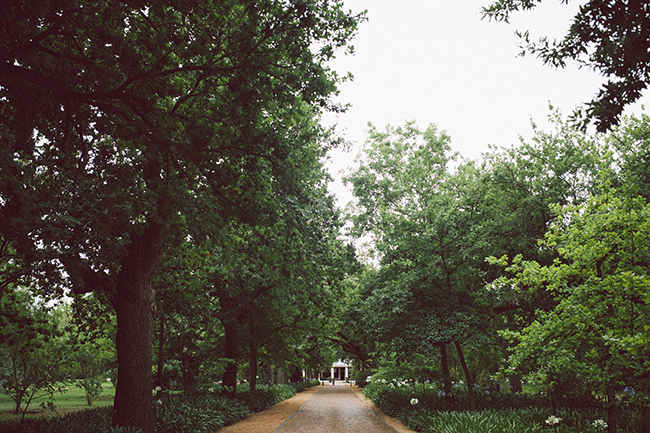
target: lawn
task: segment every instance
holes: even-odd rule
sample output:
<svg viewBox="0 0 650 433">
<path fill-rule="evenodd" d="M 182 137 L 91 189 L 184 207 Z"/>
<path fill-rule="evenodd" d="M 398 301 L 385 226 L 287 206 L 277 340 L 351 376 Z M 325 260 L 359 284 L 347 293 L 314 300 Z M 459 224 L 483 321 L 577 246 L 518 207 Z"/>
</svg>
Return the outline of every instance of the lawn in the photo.
<svg viewBox="0 0 650 433">
<path fill-rule="evenodd" d="M 54 416 L 66 413 L 72 411 L 86 409 L 92 407 L 112 406 L 115 393 L 115 387 L 109 382 L 103 383 L 103 391 L 94 402 L 92 406 L 88 406 L 84 390 L 81 388 L 67 386 L 63 388 L 63 393 L 55 392 L 53 400 L 56 412 L 43 409 L 40 404 L 48 401 L 48 395 L 33 399 L 27 412 L 26 417 L 31 417 Z M 13 415 L 14 403 L 8 395 L 4 394 L 0 394 L 0 422 L 19 419 L 20 415 Z"/>
</svg>

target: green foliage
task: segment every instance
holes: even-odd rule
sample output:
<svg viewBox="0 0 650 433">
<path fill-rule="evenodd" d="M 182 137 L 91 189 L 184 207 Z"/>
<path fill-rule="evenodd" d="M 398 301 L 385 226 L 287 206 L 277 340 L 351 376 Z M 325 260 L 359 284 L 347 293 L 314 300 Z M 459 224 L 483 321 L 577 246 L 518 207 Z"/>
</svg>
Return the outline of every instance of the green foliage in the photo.
<svg viewBox="0 0 650 433">
<path fill-rule="evenodd" d="M 283 385 L 270 386 L 262 385 L 257 387 L 253 393 L 249 392 L 240 392 L 236 394 L 235 398 L 240 401 L 244 402 L 253 412 L 258 412 L 266 409 L 271 406 L 295 395 L 296 391 L 290 385 Z"/>
<path fill-rule="evenodd" d="M 615 191 L 606 189 L 602 195 L 592 197 L 585 205 L 556 208 L 559 218 L 548 233 L 544 242 L 548 247 L 557 249 L 561 257 L 548 267 L 516 258 L 507 269 L 516 276 L 508 282 L 522 290 L 543 286 L 557 301 L 557 306 L 550 311 L 538 313 L 538 319 L 519 334 L 506 334 L 519 343 L 511 359 L 513 368 L 530 373 L 553 388 L 556 375 L 571 372 L 603 393 L 622 390 L 628 385 L 645 394 L 649 388 L 647 383 L 649 334 L 646 324 L 650 316 L 650 300 L 647 295 L 650 289 L 650 276 L 647 271 L 650 224 L 650 206 L 641 198 L 622 197 Z"/>
<path fill-rule="evenodd" d="M 650 82 L 650 59 L 647 54 L 650 44 L 647 31 L 650 13 L 650 6 L 645 1 L 597 1 L 590 1 L 581 6 L 564 38 L 552 41 L 543 36 L 536 42 L 531 40 L 529 32 L 516 32 L 522 41 L 522 56 L 527 53 L 537 56 L 546 64 L 556 67 L 565 68 L 568 61 L 573 60 L 596 71 L 609 78 L 608 82 L 603 85 L 596 98 L 587 104 L 587 120 L 595 121 L 598 130 L 602 132 L 609 130 L 619 122 L 621 113 L 626 106 L 636 101 Z M 483 15 L 498 21 L 507 21 L 513 12 L 533 9 L 542 1 L 520 0 L 498 0 L 483 8 Z"/>
<path fill-rule="evenodd" d="M 247 417 L 253 412 L 261 411 L 294 395 L 297 389 L 304 389 L 309 386 L 319 385 L 317 381 L 305 382 L 301 386 L 291 385 L 277 385 L 273 387 L 259 387 L 255 393 L 238 393 L 235 401 L 216 395 L 189 396 L 183 395 L 166 395 L 155 401 L 154 408 L 156 422 L 154 433 L 210 433 L 228 425 L 233 424 Z M 62 416 L 45 419 L 28 419 L 23 422 L 21 433 L 40 433 L 45 432 L 62 433 L 137 433 L 141 430 L 111 426 L 112 407 L 82 410 Z M 12 422 L 0 424 L 0 432 L 13 432 L 18 424 Z"/>
<path fill-rule="evenodd" d="M 554 425 L 547 423 L 547 419 L 552 423 L 548 410 L 532 409 L 524 409 L 496 411 L 492 410 L 475 412 L 446 412 L 418 409 L 404 416 L 403 420 L 412 428 L 418 431 L 430 433 L 489 433 L 493 432 L 506 433 L 540 433 L 548 431 L 567 433 L 597 433 L 606 431 L 598 421 L 602 421 L 602 413 L 566 410 L 559 410 L 556 417 L 562 420 Z M 630 427 L 625 427 L 617 431 L 623 433 L 637 431 Z"/>
<path fill-rule="evenodd" d="M 239 224 L 264 231 L 257 245 L 267 240 L 285 240 L 293 247 L 285 262 L 307 271 L 333 242 L 337 226 L 320 163 L 327 149 L 338 141 L 317 124 L 320 112 L 343 109 L 331 100 L 344 78 L 329 68 L 328 61 L 351 40 L 363 16 L 344 11 L 342 1 L 182 1 L 141 4 L 107 1 L 82 6 L 75 0 L 46 3 L 33 1 L 10 4 L 0 18 L 1 73 L 0 85 L 0 237 L 39 269 L 21 268 L 41 284 L 32 288 L 51 294 L 102 292 L 117 310 L 119 328 L 116 335 L 120 366 L 115 406 L 115 423 L 142 426 L 150 432 L 150 376 L 151 328 L 155 304 L 151 281 L 163 253 L 173 254 L 178 239 L 200 241 L 209 235 L 224 243 L 218 232 Z M 257 261 L 240 279 L 260 289 L 283 273 L 299 282 L 304 275 L 284 267 L 267 276 L 277 263 L 266 265 Z M 296 291 L 313 286 L 313 279 L 293 286 Z M 0 280 L 14 274 L 1 263 Z M 317 251 L 316 257 L 305 258 L 300 252 Z M 141 332 L 137 339 L 124 338 L 132 332 Z M 230 277 L 241 268 L 234 267 L 225 273 Z M 236 246 L 246 248 L 246 236 Z M 280 220 L 274 230 L 263 230 Z M 236 257 L 244 262 L 245 252 Z"/>
<path fill-rule="evenodd" d="M 313 380 L 311 381 L 293 382 L 289 382 L 289 386 L 294 389 L 295 393 L 298 393 L 303 391 L 313 386 L 317 386 L 321 383 L 317 380 Z"/>
<path fill-rule="evenodd" d="M 373 375 L 374 371 L 370 369 L 365 369 L 358 372 L 355 379 L 355 383 L 358 387 L 363 388 L 368 384 L 368 377 Z"/>
<path fill-rule="evenodd" d="M 42 433 L 42 432 L 55 433 L 141 433 L 141 430 L 133 428 L 117 427 L 111 426 L 112 407 L 82 410 L 66 414 L 59 417 L 38 419 L 28 419 L 23 422 L 21 428 L 21 433 Z M 0 431 L 9 433 L 15 431 L 17 423 L 4 423 L 0 425 Z"/>
<path fill-rule="evenodd" d="M 156 417 L 155 433 L 209 433 L 236 422 L 250 415 L 251 412 L 247 405 L 242 402 L 229 400 L 222 397 L 210 396 L 195 397 L 177 396 L 171 396 L 155 401 L 154 406 Z"/>
<path fill-rule="evenodd" d="M 35 397 L 46 395 L 52 396 L 57 389 L 56 384 L 64 380 L 66 372 L 64 368 L 65 360 L 60 356 L 65 349 L 54 317 L 50 317 L 44 306 L 33 297 L 28 291 L 20 289 L 6 292 L 0 296 L 0 320 L 2 324 L 0 332 L 0 384 L 2 391 L 10 396 L 15 404 L 14 414 L 25 413 Z"/>
</svg>

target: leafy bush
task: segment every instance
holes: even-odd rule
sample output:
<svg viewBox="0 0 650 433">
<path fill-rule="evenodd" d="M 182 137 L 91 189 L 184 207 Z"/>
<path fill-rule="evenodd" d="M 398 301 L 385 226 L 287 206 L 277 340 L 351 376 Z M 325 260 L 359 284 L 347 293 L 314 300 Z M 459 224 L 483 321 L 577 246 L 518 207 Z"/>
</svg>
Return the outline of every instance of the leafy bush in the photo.
<svg viewBox="0 0 650 433">
<path fill-rule="evenodd" d="M 155 433 L 210 433 L 228 425 L 235 423 L 247 417 L 253 412 L 261 411 L 296 394 L 296 389 L 304 390 L 308 386 L 317 385 L 318 381 L 289 385 L 261 386 L 253 393 L 241 392 L 232 400 L 216 395 L 187 396 L 183 395 L 165 395 L 160 399 L 154 401 L 154 411 L 156 420 Z M 138 429 L 131 429 L 111 426 L 112 416 L 112 406 L 74 412 L 61 417 L 45 419 L 25 419 L 20 433 L 139 433 Z M 0 423 L 0 433 L 13 433 L 18 430 L 18 422 Z"/>
<path fill-rule="evenodd" d="M 489 433 L 493 432 L 508 433 L 541 433 L 549 431 L 560 433 L 602 433 L 606 431 L 606 424 L 598 414 L 587 411 L 563 410 L 558 411 L 556 418 L 551 417 L 548 410 L 536 409 L 523 409 L 452 412 L 434 411 L 429 411 L 425 409 L 416 409 L 402 419 L 414 430 L 429 433 Z M 631 433 L 636 431 L 632 426 L 619 426 L 618 431 L 622 433 Z M 553 419 L 557 420 L 557 424 L 553 423 Z"/>
<path fill-rule="evenodd" d="M 167 396 L 155 401 L 154 409 L 156 420 L 155 433 L 209 433 L 236 422 L 249 416 L 251 412 L 244 403 L 216 396 L 187 397 L 179 396 Z M 139 429 L 111 426 L 112 416 L 112 407 L 99 408 L 74 412 L 61 417 L 44 419 L 25 419 L 20 433 L 139 433 Z M 17 431 L 18 422 L 0 423 L 0 433 L 12 433 Z"/>
<path fill-rule="evenodd" d="M 358 372 L 356 376 L 356 380 L 355 381 L 357 386 L 361 387 L 359 388 L 364 388 L 368 383 L 368 377 L 372 375 L 374 371 L 367 369 Z"/>
<path fill-rule="evenodd" d="M 264 410 L 273 405 L 294 396 L 296 392 L 292 386 L 279 384 L 271 387 L 266 385 L 259 385 L 253 393 L 247 392 L 238 392 L 235 397 L 235 399 L 245 403 L 249 407 L 252 412 L 258 412 Z"/>
<path fill-rule="evenodd" d="M 168 396 L 156 401 L 154 406 L 156 419 L 155 433 L 209 433 L 236 422 L 250 415 L 251 411 L 244 403 L 234 400 L 230 400 L 224 397 L 213 396 L 188 397 L 184 396 Z"/>
<path fill-rule="evenodd" d="M 139 433 L 140 429 L 117 427 L 111 427 L 112 413 L 112 407 L 103 407 L 103 408 L 84 410 L 68 414 L 61 417 L 46 419 L 25 419 L 22 425 L 22 429 L 17 431 L 19 422 L 0 423 L 0 433 L 12 433 L 16 431 L 23 433 L 128 433 Z"/>
<path fill-rule="evenodd" d="M 310 387 L 319 385 L 321 383 L 317 380 L 311 380 L 313 381 L 292 382 L 291 382 L 287 385 L 291 386 L 294 390 L 296 394 L 297 393 L 301 392 Z"/>
<path fill-rule="evenodd" d="M 418 431 L 439 433 L 450 432 L 471 432 L 496 431 L 508 433 L 548 431 L 551 426 L 545 422 L 552 413 L 551 401 L 546 397 L 538 395 L 493 392 L 476 388 L 475 403 L 476 410 L 471 411 L 467 392 L 457 388 L 452 399 L 447 399 L 443 392 L 433 385 L 426 389 L 419 387 L 414 391 L 412 384 L 392 380 L 374 379 L 362 392 L 387 414 L 399 418 L 413 429 Z M 553 431 L 567 433 L 594 433 L 606 431 L 596 421 L 606 422 L 607 412 L 604 406 L 592 397 L 587 396 L 580 398 L 564 398 L 556 401 L 556 415 L 563 420 L 553 427 Z M 620 406 L 617 424 L 619 432 L 636 432 L 641 423 L 639 408 Z"/>
</svg>

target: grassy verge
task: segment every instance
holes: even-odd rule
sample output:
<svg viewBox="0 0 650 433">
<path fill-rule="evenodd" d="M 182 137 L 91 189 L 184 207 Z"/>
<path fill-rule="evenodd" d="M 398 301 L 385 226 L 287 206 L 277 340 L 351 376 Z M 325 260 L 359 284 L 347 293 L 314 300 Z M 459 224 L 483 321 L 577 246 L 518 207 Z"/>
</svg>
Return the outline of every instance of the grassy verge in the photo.
<svg viewBox="0 0 650 433">
<path fill-rule="evenodd" d="M 46 403 L 49 399 L 49 395 L 43 395 L 33 399 L 27 411 L 26 418 L 34 418 L 55 416 L 83 409 L 112 406 L 115 393 L 115 388 L 111 383 L 107 382 L 103 384 L 103 391 L 96 399 L 92 406 L 88 406 L 84 390 L 80 388 L 67 386 L 63 388 L 63 393 L 55 392 L 53 397 L 53 401 L 56 412 L 52 412 L 41 407 L 41 403 Z M 15 404 L 7 394 L 0 394 L 0 423 L 10 421 L 19 420 L 22 415 L 13 415 Z"/>
<path fill-rule="evenodd" d="M 165 393 L 162 398 L 154 400 L 155 433 L 201 433 L 212 432 L 245 418 L 254 412 L 266 409 L 271 405 L 291 397 L 307 387 L 317 385 L 316 381 L 303 384 L 279 385 L 271 387 L 261 386 L 253 393 L 243 392 L 237 393 L 236 399 L 228 399 L 214 392 L 191 396 Z M 21 433 L 42 433 L 46 431 L 50 433 L 137 433 L 138 429 L 127 429 L 111 426 L 112 407 L 96 407 L 91 410 L 74 410 L 71 402 L 86 401 L 82 390 L 74 399 L 74 393 L 67 395 L 70 390 L 57 399 L 62 408 L 71 408 L 68 412 L 56 418 L 35 417 L 25 420 L 21 427 Z M 18 425 L 17 421 L 0 422 L 0 433 L 16 431 Z M 67 403 L 62 404 L 66 399 L 59 398 L 68 395 Z"/>
</svg>

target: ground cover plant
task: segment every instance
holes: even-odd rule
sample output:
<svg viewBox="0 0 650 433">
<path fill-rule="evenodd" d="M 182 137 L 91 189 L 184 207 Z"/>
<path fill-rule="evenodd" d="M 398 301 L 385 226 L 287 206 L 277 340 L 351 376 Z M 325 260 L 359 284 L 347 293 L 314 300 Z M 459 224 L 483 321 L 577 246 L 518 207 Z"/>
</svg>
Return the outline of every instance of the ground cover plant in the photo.
<svg viewBox="0 0 650 433">
<path fill-rule="evenodd" d="M 607 409 L 605 404 L 591 397 L 558 399 L 554 402 L 545 395 L 538 394 L 516 393 L 492 391 L 476 386 L 474 397 L 475 408 L 471 409 L 467 393 L 462 384 L 455 384 L 453 396 L 446 395 L 439 384 L 433 383 L 423 387 L 420 383 L 415 388 L 412 383 L 400 380 L 388 380 L 379 378 L 369 383 L 364 389 L 364 394 L 380 407 L 384 412 L 401 420 L 413 430 L 430 433 L 481 433 L 485 432 L 522 433 L 530 433 L 550 431 L 569 433 L 609 432 L 607 422 Z M 616 432 L 638 432 L 642 423 L 640 408 L 628 405 L 619 407 L 619 413 Z"/>
<path fill-rule="evenodd" d="M 234 399 L 223 397 L 214 389 L 198 395 L 188 396 L 180 394 L 165 394 L 154 400 L 155 433 L 207 433 L 215 431 L 225 426 L 233 424 L 247 417 L 252 413 L 264 410 L 273 405 L 293 396 L 298 392 L 319 383 L 316 381 L 270 386 L 263 385 L 256 388 L 255 392 L 238 392 Z M 18 419 L 0 423 L 0 433 L 138 433 L 139 429 L 112 426 L 112 407 L 108 406 L 94 409 L 79 410 L 56 417 L 42 417 L 25 419 L 21 424 Z M 77 391 L 74 397 L 81 402 L 85 401 L 85 395 L 82 389 Z"/>
</svg>

